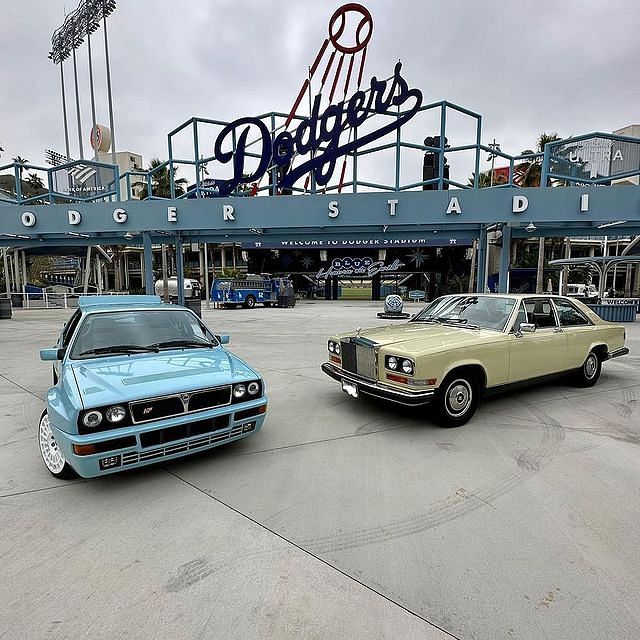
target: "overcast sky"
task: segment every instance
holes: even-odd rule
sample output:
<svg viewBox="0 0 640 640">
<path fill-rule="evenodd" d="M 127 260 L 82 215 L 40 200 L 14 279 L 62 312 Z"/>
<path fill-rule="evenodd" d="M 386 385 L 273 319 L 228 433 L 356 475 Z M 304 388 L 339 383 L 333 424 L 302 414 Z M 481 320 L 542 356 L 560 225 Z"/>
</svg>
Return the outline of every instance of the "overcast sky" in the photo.
<svg viewBox="0 0 640 640">
<path fill-rule="evenodd" d="M 541 131 L 556 132 L 563 136 L 616 129 L 640 121 L 640 3 L 636 0 L 539 0 L 535 4 L 502 0 L 366 0 L 375 25 L 367 56 L 365 82 L 372 76 L 389 77 L 398 58 L 404 63 L 402 73 L 410 86 L 422 89 L 425 103 L 446 99 L 483 115 L 483 143 L 496 139 L 504 151 L 515 154 L 532 147 Z M 330 15 L 344 2 L 320 0 L 191 0 L 187 2 L 117 0 L 118 6 L 108 21 L 117 149 L 142 153 L 146 165 L 152 157 L 167 158 L 166 133 L 192 116 L 229 120 L 274 110 L 288 112 L 326 34 Z M 16 154 L 43 165 L 45 147 L 64 152 L 59 69 L 47 57 L 53 32 L 78 4 L 73 0 L 4 0 L 0 28 L 0 144 L 4 149 L 0 162 L 9 162 Z M 98 122 L 108 125 L 102 28 L 93 37 Z M 91 127 L 86 44 L 79 51 L 83 138 L 88 156 L 88 133 Z M 71 64 L 65 64 L 72 156 L 79 157 Z M 456 145 L 469 141 L 464 124 L 455 120 L 448 132 Z M 419 138 L 438 131 L 412 131 Z M 204 141 L 205 154 L 213 148 L 213 140 Z M 457 165 L 467 172 L 468 162 Z"/>
</svg>

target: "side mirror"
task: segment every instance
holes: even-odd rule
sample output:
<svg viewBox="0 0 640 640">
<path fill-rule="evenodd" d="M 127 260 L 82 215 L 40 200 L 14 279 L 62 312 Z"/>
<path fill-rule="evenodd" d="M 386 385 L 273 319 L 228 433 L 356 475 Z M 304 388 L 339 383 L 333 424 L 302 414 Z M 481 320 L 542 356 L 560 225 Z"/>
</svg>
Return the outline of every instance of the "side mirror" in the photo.
<svg viewBox="0 0 640 640">
<path fill-rule="evenodd" d="M 64 356 L 64 349 L 50 348 L 40 350 L 40 359 L 43 361 L 54 361 L 61 360 Z"/>
<path fill-rule="evenodd" d="M 519 328 L 520 332 L 525 333 L 534 333 L 536 330 L 536 325 L 532 323 L 521 323 Z"/>
<path fill-rule="evenodd" d="M 215 336 L 221 344 L 229 344 L 230 340 L 230 336 L 228 335 L 220 335 L 216 334 L 216 336 Z"/>
</svg>

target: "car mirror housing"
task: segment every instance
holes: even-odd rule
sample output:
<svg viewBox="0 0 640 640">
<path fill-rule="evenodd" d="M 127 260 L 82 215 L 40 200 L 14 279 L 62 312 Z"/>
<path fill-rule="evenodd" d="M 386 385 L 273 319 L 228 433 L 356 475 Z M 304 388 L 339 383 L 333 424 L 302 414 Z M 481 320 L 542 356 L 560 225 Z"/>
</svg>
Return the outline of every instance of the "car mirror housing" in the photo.
<svg viewBox="0 0 640 640">
<path fill-rule="evenodd" d="M 53 361 L 62 360 L 64 353 L 64 349 L 52 348 L 40 350 L 40 359 L 43 361 Z"/>
<path fill-rule="evenodd" d="M 521 323 L 519 329 L 522 333 L 532 333 L 536 331 L 536 325 L 532 323 Z"/>
<path fill-rule="evenodd" d="M 221 344 L 229 344 L 230 340 L 230 336 L 228 335 L 219 335 L 215 334 L 217 335 L 215 336 L 220 343 Z"/>
</svg>

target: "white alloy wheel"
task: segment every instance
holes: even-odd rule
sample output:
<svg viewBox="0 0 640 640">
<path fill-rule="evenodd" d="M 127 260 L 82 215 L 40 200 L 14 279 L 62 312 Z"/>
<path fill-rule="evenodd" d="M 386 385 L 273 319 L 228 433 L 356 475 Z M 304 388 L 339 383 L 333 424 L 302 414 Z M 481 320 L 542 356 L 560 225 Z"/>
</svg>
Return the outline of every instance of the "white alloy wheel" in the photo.
<svg viewBox="0 0 640 640">
<path fill-rule="evenodd" d="M 67 462 L 57 443 L 46 410 L 40 418 L 38 433 L 38 438 L 41 455 L 45 465 L 51 474 L 59 478 L 69 478 L 75 475 L 73 470 Z"/>
</svg>

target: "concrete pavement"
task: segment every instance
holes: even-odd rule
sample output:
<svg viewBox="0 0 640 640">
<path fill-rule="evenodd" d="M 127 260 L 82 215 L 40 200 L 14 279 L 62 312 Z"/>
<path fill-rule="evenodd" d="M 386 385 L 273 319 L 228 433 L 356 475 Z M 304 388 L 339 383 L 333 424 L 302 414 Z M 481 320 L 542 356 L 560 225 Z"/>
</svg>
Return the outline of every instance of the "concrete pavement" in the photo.
<svg viewBox="0 0 640 640">
<path fill-rule="evenodd" d="M 230 350 L 245 358 L 266 377 L 270 411 L 263 431 L 254 437 L 176 462 L 90 481 L 61 482 L 51 477 L 40 462 L 35 433 L 52 372 L 36 355 L 39 348 L 51 346 L 69 311 L 19 310 L 0 326 L 0 638 L 484 638 L 634 639 L 640 636 L 639 448 L 640 438 L 640 323 L 626 326 L 631 355 L 606 363 L 600 383 L 592 389 L 578 389 L 561 382 L 486 400 L 468 426 L 445 430 L 423 419 L 420 413 L 366 400 L 353 401 L 320 371 L 329 333 L 383 323 L 376 316 L 380 303 L 302 302 L 292 309 L 208 310 L 203 318 L 215 332 L 231 334 Z"/>
</svg>

